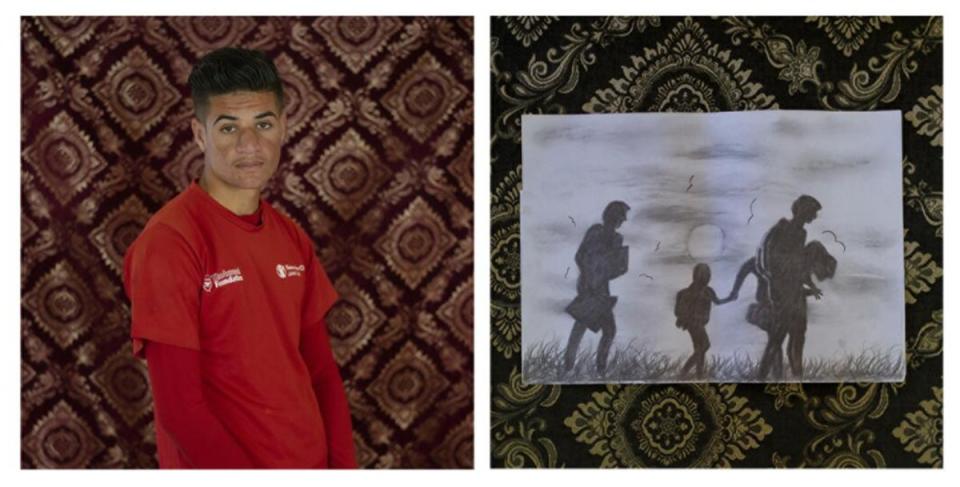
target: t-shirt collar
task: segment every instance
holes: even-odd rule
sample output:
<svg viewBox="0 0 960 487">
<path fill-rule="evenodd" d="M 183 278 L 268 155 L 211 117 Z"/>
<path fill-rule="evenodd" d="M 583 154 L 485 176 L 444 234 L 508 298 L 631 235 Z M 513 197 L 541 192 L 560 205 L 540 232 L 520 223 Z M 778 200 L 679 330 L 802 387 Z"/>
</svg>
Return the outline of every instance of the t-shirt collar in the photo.
<svg viewBox="0 0 960 487">
<path fill-rule="evenodd" d="M 247 231 L 257 231 L 264 227 L 265 221 L 263 217 L 265 213 L 265 207 L 269 206 L 262 197 L 255 215 L 260 216 L 254 220 L 251 215 L 243 216 L 237 215 L 217 201 L 210 195 L 199 185 L 197 180 L 194 180 L 187 189 L 187 192 L 194 198 L 200 201 L 214 213 Z"/>
</svg>

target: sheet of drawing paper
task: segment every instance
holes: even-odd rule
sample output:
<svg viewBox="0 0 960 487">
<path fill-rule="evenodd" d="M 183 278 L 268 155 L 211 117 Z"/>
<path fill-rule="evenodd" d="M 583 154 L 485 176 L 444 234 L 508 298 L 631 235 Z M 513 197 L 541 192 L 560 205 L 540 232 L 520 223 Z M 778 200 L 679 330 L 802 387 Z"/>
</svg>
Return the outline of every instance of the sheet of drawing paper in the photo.
<svg viewBox="0 0 960 487">
<path fill-rule="evenodd" d="M 523 116 L 522 123 L 521 266 L 523 379 L 529 383 L 690 382 L 776 382 L 903 381 L 905 327 L 901 132 L 900 111 L 855 112 L 777 111 L 698 114 L 657 113 Z"/>
</svg>

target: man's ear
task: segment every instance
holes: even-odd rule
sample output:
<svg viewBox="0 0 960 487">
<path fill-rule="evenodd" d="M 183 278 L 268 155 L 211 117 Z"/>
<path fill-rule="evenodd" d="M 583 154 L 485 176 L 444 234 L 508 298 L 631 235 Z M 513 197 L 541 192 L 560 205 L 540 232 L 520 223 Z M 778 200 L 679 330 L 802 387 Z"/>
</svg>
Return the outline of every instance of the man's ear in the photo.
<svg viewBox="0 0 960 487">
<path fill-rule="evenodd" d="M 194 141 L 196 142 L 201 152 L 205 152 L 206 146 L 206 132 L 204 124 L 200 122 L 197 118 L 191 118 L 191 127 L 193 134 Z"/>
</svg>

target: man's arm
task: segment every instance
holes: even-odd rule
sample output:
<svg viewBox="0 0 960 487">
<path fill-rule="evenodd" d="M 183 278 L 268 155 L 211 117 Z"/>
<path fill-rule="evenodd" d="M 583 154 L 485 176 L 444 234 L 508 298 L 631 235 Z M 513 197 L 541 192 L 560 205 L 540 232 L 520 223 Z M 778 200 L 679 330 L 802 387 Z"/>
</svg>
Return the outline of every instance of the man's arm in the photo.
<svg viewBox="0 0 960 487">
<path fill-rule="evenodd" d="M 712 287 L 707 287 L 710 297 L 711 301 L 716 305 L 722 305 L 730 302 L 736 299 L 732 294 L 726 298 L 720 299 L 717 295 L 715 291 Z"/>
<path fill-rule="evenodd" d="M 352 432 L 351 418 L 342 380 L 330 346 L 326 323 L 322 320 L 304 328 L 301 338 L 300 351 L 309 371 L 313 387 L 322 415 L 328 442 L 328 460 L 330 468 L 357 468 Z"/>
<path fill-rule="evenodd" d="M 252 459 L 212 412 L 203 396 L 199 351 L 157 342 L 147 342 L 145 349 L 155 409 L 160 421 L 192 468 L 255 468 Z"/>
</svg>

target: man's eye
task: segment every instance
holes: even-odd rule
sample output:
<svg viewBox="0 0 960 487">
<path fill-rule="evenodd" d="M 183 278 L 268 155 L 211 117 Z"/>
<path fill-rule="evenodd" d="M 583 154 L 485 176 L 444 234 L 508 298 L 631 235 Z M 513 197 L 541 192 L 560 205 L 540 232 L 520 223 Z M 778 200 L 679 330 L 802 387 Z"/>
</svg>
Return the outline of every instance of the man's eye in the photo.
<svg viewBox="0 0 960 487">
<path fill-rule="evenodd" d="M 220 132 L 225 134 L 229 134 L 234 132 L 236 131 L 236 127 L 232 125 L 225 125 L 220 128 Z"/>
<path fill-rule="evenodd" d="M 257 127 L 261 129 L 268 129 L 273 127 L 273 124 L 270 122 L 263 121 L 265 122 L 258 122 Z"/>
</svg>

